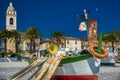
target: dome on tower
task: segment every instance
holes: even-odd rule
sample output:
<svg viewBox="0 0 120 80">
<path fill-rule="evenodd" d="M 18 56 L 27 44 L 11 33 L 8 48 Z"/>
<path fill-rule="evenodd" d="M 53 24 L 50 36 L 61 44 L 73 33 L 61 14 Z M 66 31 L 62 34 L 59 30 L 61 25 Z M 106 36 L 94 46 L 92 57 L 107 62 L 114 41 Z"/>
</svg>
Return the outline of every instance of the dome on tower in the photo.
<svg viewBox="0 0 120 80">
<path fill-rule="evenodd" d="M 8 8 L 7 9 L 7 13 L 9 13 L 9 11 L 14 11 L 12 12 L 16 13 L 14 6 L 13 8 L 12 2 L 10 2 Z"/>
</svg>

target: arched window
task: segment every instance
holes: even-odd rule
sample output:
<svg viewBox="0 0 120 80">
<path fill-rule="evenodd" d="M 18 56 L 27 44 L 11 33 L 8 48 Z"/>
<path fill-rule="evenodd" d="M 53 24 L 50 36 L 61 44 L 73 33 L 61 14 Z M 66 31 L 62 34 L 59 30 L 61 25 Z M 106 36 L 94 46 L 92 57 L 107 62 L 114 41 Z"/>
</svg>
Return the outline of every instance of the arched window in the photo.
<svg viewBox="0 0 120 80">
<path fill-rule="evenodd" d="M 13 25 L 13 18 L 10 18 L 10 25 Z"/>
</svg>

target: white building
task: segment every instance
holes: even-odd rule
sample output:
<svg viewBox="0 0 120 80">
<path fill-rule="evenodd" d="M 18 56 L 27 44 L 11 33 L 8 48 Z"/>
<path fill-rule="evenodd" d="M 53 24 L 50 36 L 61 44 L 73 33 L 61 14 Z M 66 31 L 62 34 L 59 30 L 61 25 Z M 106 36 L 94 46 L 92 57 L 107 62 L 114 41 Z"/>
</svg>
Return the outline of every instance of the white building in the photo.
<svg viewBox="0 0 120 80">
<path fill-rule="evenodd" d="M 71 50 L 76 50 L 80 51 L 81 49 L 81 40 L 77 38 L 69 37 L 65 37 L 65 48 L 69 48 Z"/>
<path fill-rule="evenodd" d="M 61 48 L 68 48 L 73 51 L 76 50 L 80 51 L 81 49 L 81 40 L 77 38 L 69 37 L 65 37 L 65 39 L 60 47 Z M 40 48 L 41 49 L 47 49 L 49 45 L 50 41 L 51 40 L 46 39 L 48 40 L 46 40 L 42 42 L 41 41 Z"/>
</svg>

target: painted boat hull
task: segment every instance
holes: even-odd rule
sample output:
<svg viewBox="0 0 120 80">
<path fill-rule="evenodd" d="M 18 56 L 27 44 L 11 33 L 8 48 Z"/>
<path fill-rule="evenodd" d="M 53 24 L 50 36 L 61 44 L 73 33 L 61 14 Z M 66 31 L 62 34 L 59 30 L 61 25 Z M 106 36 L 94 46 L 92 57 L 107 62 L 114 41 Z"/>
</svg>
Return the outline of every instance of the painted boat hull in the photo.
<svg viewBox="0 0 120 80">
<path fill-rule="evenodd" d="M 55 75 L 50 79 L 53 80 L 98 80 L 98 76 L 96 75 L 67 75 L 69 76 L 63 75 Z"/>
<path fill-rule="evenodd" d="M 101 65 L 108 66 L 115 66 L 115 62 L 116 64 L 115 59 L 115 53 L 109 52 L 108 57 L 103 59 L 101 59 Z"/>
<path fill-rule="evenodd" d="M 84 60 L 78 61 L 73 62 L 60 65 L 59 65 L 54 74 L 52 78 L 50 79 L 53 80 L 76 80 L 74 79 L 79 80 L 98 80 L 98 75 L 100 67 L 100 60 L 98 61 L 97 62 L 96 58 L 92 57 Z"/>
<path fill-rule="evenodd" d="M 115 62 L 116 63 L 114 59 L 115 58 L 106 58 L 101 60 L 101 65 L 108 66 L 115 66 Z"/>
</svg>

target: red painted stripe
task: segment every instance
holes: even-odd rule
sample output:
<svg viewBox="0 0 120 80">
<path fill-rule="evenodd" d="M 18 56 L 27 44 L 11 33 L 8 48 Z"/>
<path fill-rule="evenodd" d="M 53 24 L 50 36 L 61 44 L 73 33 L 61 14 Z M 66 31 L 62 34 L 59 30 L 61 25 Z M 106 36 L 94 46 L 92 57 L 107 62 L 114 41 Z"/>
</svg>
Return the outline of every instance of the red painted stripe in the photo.
<svg viewBox="0 0 120 80">
<path fill-rule="evenodd" d="M 98 80 L 98 75 L 55 75 L 50 79 L 53 80 Z"/>
</svg>

